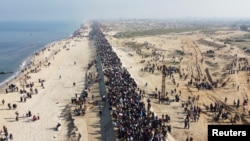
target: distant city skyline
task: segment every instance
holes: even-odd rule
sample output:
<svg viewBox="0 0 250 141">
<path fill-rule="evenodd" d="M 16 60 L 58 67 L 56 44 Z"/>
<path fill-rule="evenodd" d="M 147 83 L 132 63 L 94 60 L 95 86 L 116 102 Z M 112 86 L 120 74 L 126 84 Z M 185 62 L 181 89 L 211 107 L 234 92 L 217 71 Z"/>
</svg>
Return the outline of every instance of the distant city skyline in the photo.
<svg viewBox="0 0 250 141">
<path fill-rule="evenodd" d="M 74 20 L 79 21 L 97 19 L 160 19 L 187 18 L 191 17 L 198 18 L 239 18 L 250 18 L 250 1 L 248 0 L 179 0 L 45 0 L 41 1 L 31 0 L 22 0 L 18 1 L 14 0 L 10 0 L 6 1 L 0 1 L 0 20 L 5 21 L 11 20 L 18 21 L 43 21 Z"/>
</svg>

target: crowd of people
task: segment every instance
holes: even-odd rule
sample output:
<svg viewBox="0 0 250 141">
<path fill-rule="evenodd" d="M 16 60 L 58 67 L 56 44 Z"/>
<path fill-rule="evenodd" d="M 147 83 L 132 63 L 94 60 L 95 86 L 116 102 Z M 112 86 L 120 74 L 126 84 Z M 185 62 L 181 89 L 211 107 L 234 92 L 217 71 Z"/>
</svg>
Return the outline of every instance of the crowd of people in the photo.
<svg viewBox="0 0 250 141">
<path fill-rule="evenodd" d="M 8 140 L 12 140 L 13 139 L 13 135 L 12 134 L 8 132 L 8 130 L 6 126 L 3 126 L 3 130 L 0 130 L 0 141 L 4 141 L 10 139 Z M 2 103 L 4 106 L 5 101 L 6 100 L 2 99 Z"/>
<path fill-rule="evenodd" d="M 3 126 L 3 130 L 0 130 L 0 141 L 12 140 L 13 138 L 13 137 L 12 133 L 9 133 L 7 127 L 5 126 Z"/>
<path fill-rule="evenodd" d="M 118 138 L 128 140 L 126 141 L 137 140 L 146 140 L 161 141 L 166 140 L 168 132 L 171 132 L 171 126 L 166 122 L 167 120 L 157 116 L 154 112 L 150 110 L 151 103 L 149 99 L 147 106 L 142 101 L 143 96 L 142 91 L 138 88 L 136 83 L 127 70 L 123 67 L 121 62 L 119 58 L 113 50 L 112 52 L 112 48 L 107 41 L 98 27 L 94 27 L 96 37 L 97 53 L 100 56 L 102 64 L 105 70 L 104 74 L 107 79 L 106 84 L 108 91 L 108 97 L 107 99 L 110 105 L 110 108 L 113 118 L 114 125 L 118 128 Z M 170 119 L 167 115 L 167 119 Z"/>
</svg>

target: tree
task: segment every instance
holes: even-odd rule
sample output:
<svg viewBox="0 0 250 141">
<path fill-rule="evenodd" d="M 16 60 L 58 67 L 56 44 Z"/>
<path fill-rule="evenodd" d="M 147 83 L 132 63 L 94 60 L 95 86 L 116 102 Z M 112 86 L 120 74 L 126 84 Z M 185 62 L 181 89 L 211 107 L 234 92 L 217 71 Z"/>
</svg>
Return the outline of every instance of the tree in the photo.
<svg viewBox="0 0 250 141">
<path fill-rule="evenodd" d="M 248 31 L 248 27 L 245 25 L 241 25 L 240 28 L 242 31 Z"/>
</svg>

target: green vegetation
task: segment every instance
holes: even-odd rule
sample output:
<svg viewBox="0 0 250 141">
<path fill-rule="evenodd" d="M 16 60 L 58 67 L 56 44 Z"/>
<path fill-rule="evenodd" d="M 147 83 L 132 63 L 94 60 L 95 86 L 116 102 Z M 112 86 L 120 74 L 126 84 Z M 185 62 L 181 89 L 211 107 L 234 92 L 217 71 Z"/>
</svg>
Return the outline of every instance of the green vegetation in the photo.
<svg viewBox="0 0 250 141">
<path fill-rule="evenodd" d="M 229 44 L 235 40 L 229 39 L 228 38 L 224 40 L 222 39 L 220 39 L 220 42 L 224 42 L 224 44 Z"/>
<path fill-rule="evenodd" d="M 236 39 L 235 42 L 245 42 L 247 40 L 240 39 Z"/>
<path fill-rule="evenodd" d="M 140 36 L 146 36 L 163 35 L 169 33 L 175 33 L 191 31 L 200 30 L 203 28 L 201 27 L 194 27 L 190 28 L 170 28 L 164 29 L 166 28 L 158 29 L 151 29 L 147 30 L 133 31 L 120 32 L 113 36 L 116 38 L 130 38 Z"/>
<path fill-rule="evenodd" d="M 204 55 L 210 58 L 214 58 L 215 57 L 214 54 L 209 53 L 207 54 Z"/>
<path fill-rule="evenodd" d="M 131 42 L 125 42 L 125 44 L 124 42 L 125 46 L 135 49 L 137 49 L 141 48 L 146 44 L 141 43 Z"/>
<path fill-rule="evenodd" d="M 202 44 L 208 46 L 206 45 L 218 48 L 221 48 L 226 47 L 225 43 L 225 41 L 223 46 L 223 44 L 219 44 L 214 42 L 202 39 L 198 40 L 197 40 L 199 44 Z"/>
<path fill-rule="evenodd" d="M 237 37 L 239 38 L 229 39 L 228 38 L 223 40 L 224 39 L 219 40 L 222 42 L 224 42 L 224 44 L 238 43 L 236 42 L 240 43 L 241 42 L 249 42 L 249 40 L 245 38 Z"/>
<path fill-rule="evenodd" d="M 249 29 L 250 27 L 250 25 L 244 25 L 246 24 L 242 25 L 241 24 L 240 29 L 243 31 L 249 31 L 248 27 Z"/>
<path fill-rule="evenodd" d="M 179 50 L 175 50 L 178 55 L 184 55 L 185 53 L 183 51 Z"/>
<path fill-rule="evenodd" d="M 150 57 L 151 54 L 147 52 L 143 52 L 143 50 L 141 53 L 144 58 L 146 58 Z"/>
<path fill-rule="evenodd" d="M 165 60 L 167 59 L 163 60 L 162 65 L 170 66 L 174 67 L 178 67 L 180 63 L 179 61 L 177 62 L 175 62 L 171 59 Z"/>
<path fill-rule="evenodd" d="M 250 34 L 249 33 L 235 37 L 233 37 L 229 39 L 228 38 L 226 39 L 221 39 L 220 41 L 225 43 L 223 44 L 232 44 L 237 46 L 237 47 L 242 49 L 243 50 L 250 49 L 249 45 L 250 41 Z"/>
<path fill-rule="evenodd" d="M 219 28 L 216 28 L 212 29 L 206 29 L 201 31 L 205 34 L 214 34 L 219 31 L 231 31 L 235 29 L 229 29 Z"/>
<path fill-rule="evenodd" d="M 218 67 L 218 63 L 213 63 L 209 61 L 205 61 L 205 63 L 211 67 Z"/>
<path fill-rule="evenodd" d="M 244 39 L 250 39 L 250 34 L 249 33 L 244 35 Z"/>
<path fill-rule="evenodd" d="M 217 29 L 211 29 L 207 30 L 203 30 L 202 32 L 205 34 L 213 34 L 217 32 L 219 30 Z"/>
</svg>

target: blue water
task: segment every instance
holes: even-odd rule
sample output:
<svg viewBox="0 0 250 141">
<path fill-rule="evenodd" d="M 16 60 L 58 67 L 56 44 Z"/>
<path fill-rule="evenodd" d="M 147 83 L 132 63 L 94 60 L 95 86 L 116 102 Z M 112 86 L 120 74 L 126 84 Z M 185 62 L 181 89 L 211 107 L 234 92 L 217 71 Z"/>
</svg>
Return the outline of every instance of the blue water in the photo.
<svg viewBox="0 0 250 141">
<path fill-rule="evenodd" d="M 12 77 L 17 74 L 17 72 L 21 70 L 21 68 L 24 64 L 24 63 L 29 57 L 33 55 L 33 53 L 43 48 L 48 44 L 55 41 L 68 37 L 76 30 L 79 28 L 81 23 L 77 22 L 6 22 L 0 21 L 0 72 L 14 72 L 8 74 L 0 75 L 0 85 L 7 81 Z"/>
</svg>

